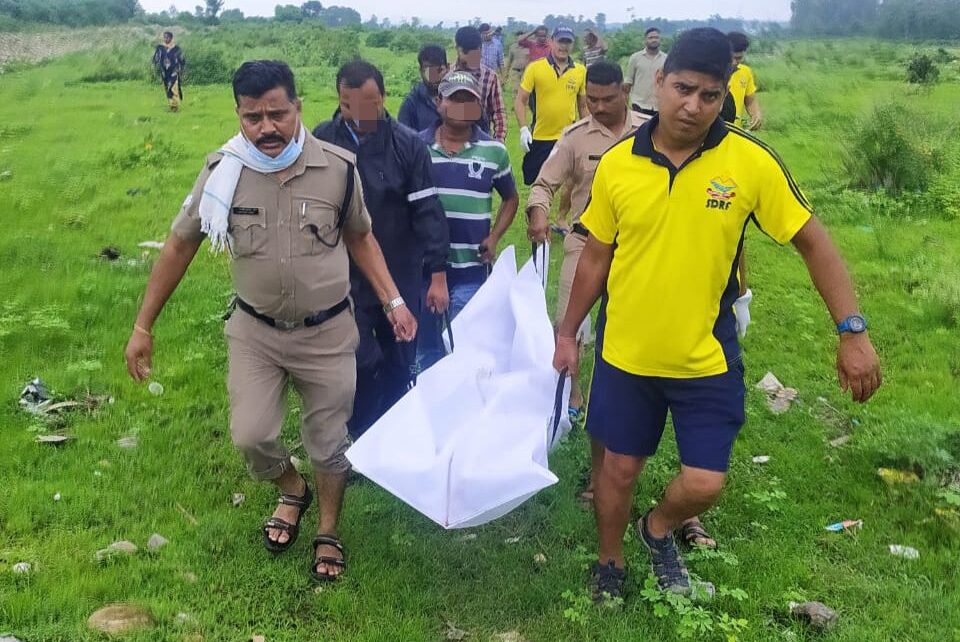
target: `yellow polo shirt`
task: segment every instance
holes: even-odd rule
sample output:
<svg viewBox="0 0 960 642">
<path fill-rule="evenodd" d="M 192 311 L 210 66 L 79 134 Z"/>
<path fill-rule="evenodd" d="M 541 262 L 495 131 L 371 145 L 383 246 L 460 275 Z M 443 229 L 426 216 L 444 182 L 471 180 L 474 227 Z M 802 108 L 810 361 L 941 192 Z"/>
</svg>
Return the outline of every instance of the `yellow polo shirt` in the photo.
<svg viewBox="0 0 960 642">
<path fill-rule="evenodd" d="M 575 63 L 571 57 L 568 68 L 560 71 L 552 55 L 548 55 L 529 64 L 524 71 L 520 86 L 525 90 L 536 94 L 536 120 L 532 134 L 534 140 L 558 140 L 565 128 L 578 120 L 577 97 L 585 94 L 586 70 L 584 65 Z"/>
<path fill-rule="evenodd" d="M 678 169 L 653 146 L 651 135 L 660 120 L 655 116 L 630 137 L 605 152 L 596 171 L 590 202 L 580 221 L 599 242 L 616 246 L 607 284 L 606 320 L 602 356 L 611 366 L 636 375 L 675 378 L 693 378 L 722 374 L 739 355 L 733 304 L 738 295 L 737 268 L 746 226 L 751 221 L 780 245 L 789 242 L 811 217 L 812 208 L 783 164 L 769 147 L 740 129 L 715 121 L 700 151 Z"/>
<path fill-rule="evenodd" d="M 740 64 L 731 76 L 728 85 L 729 91 L 734 99 L 736 107 L 736 117 L 738 123 L 746 116 L 745 107 L 745 97 L 753 95 L 756 91 L 755 78 L 751 68 L 744 64 Z"/>
</svg>

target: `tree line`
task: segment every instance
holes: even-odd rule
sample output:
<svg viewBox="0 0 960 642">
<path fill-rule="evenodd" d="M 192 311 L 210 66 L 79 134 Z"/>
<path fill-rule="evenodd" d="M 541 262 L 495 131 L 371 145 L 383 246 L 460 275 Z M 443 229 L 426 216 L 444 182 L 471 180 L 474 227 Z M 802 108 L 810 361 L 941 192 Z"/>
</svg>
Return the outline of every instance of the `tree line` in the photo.
<svg viewBox="0 0 960 642">
<path fill-rule="evenodd" d="M 960 39 L 960 0 L 792 0 L 790 30 L 799 35 L 873 35 L 893 39 Z M 205 0 L 191 11 L 180 10 L 173 6 L 158 14 L 146 14 L 137 0 L 0 0 L 0 28 L 11 22 L 51 24 L 77 27 L 121 23 L 133 21 L 187 24 L 250 21 L 267 21 L 271 18 L 246 18 L 238 8 L 222 11 L 224 0 Z M 300 5 L 289 4 L 277 5 L 272 19 L 279 21 L 316 21 L 331 27 L 362 25 L 369 28 L 390 28 L 396 26 L 387 19 L 379 20 L 374 15 L 363 23 L 357 10 L 344 6 L 324 6 L 319 0 L 308 0 Z M 630 7 L 631 22 L 619 26 L 626 29 L 655 24 L 665 33 L 674 33 L 696 26 L 713 26 L 721 30 L 778 31 L 771 24 L 712 16 L 705 20 L 671 20 L 659 18 L 636 18 Z M 581 31 L 588 27 L 608 29 L 606 14 L 600 12 L 591 17 L 580 15 L 547 15 L 542 22 L 550 29 L 562 23 Z M 508 16 L 502 25 L 509 31 L 526 30 L 534 25 Z M 461 22 L 449 25 L 441 23 L 431 28 L 437 29 L 458 28 Z M 424 26 L 415 18 L 404 24 L 416 28 Z M 463 24 L 478 24 L 481 20 L 476 18 Z"/>
<path fill-rule="evenodd" d="M 960 0 L 792 0 L 791 29 L 798 34 L 809 35 L 873 35 L 893 39 L 928 39 L 947 40 L 960 38 Z"/>
</svg>

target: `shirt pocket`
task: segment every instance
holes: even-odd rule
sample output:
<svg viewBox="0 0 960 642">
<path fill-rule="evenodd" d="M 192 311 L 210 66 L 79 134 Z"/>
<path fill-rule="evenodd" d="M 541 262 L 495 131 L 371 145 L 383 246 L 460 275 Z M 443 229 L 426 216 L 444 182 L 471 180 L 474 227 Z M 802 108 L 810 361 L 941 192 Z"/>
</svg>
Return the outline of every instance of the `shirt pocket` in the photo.
<svg viewBox="0 0 960 642">
<path fill-rule="evenodd" d="M 229 218 L 229 237 L 231 254 L 236 258 L 259 256 L 266 254 L 268 242 L 266 209 L 262 207 L 240 205 L 231 207 Z"/>
<path fill-rule="evenodd" d="M 340 242 L 338 226 L 339 205 L 313 195 L 295 195 L 294 204 L 298 225 L 294 228 L 298 230 L 295 250 L 299 256 L 318 255 L 322 254 L 333 248 Z"/>
</svg>

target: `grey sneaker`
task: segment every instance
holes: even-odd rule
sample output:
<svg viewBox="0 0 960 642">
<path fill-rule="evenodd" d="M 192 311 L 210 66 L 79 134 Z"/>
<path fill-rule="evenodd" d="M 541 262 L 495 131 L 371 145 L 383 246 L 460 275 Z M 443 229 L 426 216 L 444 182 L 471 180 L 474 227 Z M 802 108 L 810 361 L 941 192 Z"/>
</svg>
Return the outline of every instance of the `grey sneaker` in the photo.
<svg viewBox="0 0 960 642">
<path fill-rule="evenodd" d="M 684 595 L 689 595 L 691 591 L 689 574 L 671 533 L 661 539 L 656 538 L 651 535 L 646 527 L 649 511 L 637 522 L 637 527 L 641 540 L 650 553 L 652 569 L 661 590 L 668 591 Z"/>
</svg>

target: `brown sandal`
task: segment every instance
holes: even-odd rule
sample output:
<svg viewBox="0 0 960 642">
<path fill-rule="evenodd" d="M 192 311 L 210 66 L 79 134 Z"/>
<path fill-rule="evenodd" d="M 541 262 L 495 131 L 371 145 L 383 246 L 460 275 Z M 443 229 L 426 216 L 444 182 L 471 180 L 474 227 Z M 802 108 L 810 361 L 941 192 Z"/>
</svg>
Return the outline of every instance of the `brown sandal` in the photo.
<svg viewBox="0 0 960 642">
<path fill-rule="evenodd" d="M 677 529 L 677 537 L 686 545 L 690 547 L 700 547 L 710 549 L 716 549 L 717 545 L 715 539 L 708 533 L 700 522 L 685 522 Z M 705 543 L 697 540 L 709 540 L 712 544 Z"/>
<path fill-rule="evenodd" d="M 337 581 L 346 569 L 345 551 L 341 541 L 337 536 L 322 534 L 313 539 L 314 560 L 311 565 L 310 570 L 311 577 L 316 581 L 321 582 Z M 336 548 L 340 553 L 343 558 L 338 558 L 326 556 L 317 556 L 317 551 L 321 545 L 327 545 Z M 336 566 L 341 569 L 341 573 L 335 575 L 328 573 L 322 573 L 318 572 L 317 568 L 320 564 Z"/>
<path fill-rule="evenodd" d="M 304 478 L 305 489 L 304 494 L 300 496 L 281 494 L 278 501 L 282 504 L 297 507 L 299 510 L 295 524 L 281 518 L 271 517 L 264 524 L 262 528 L 265 548 L 270 552 L 276 554 L 282 553 L 292 547 L 298 537 L 301 519 L 311 504 L 313 497 L 309 486 Z M 269 530 L 278 530 L 288 533 L 289 539 L 285 542 L 281 542 L 271 539 L 269 535 Z"/>
</svg>

